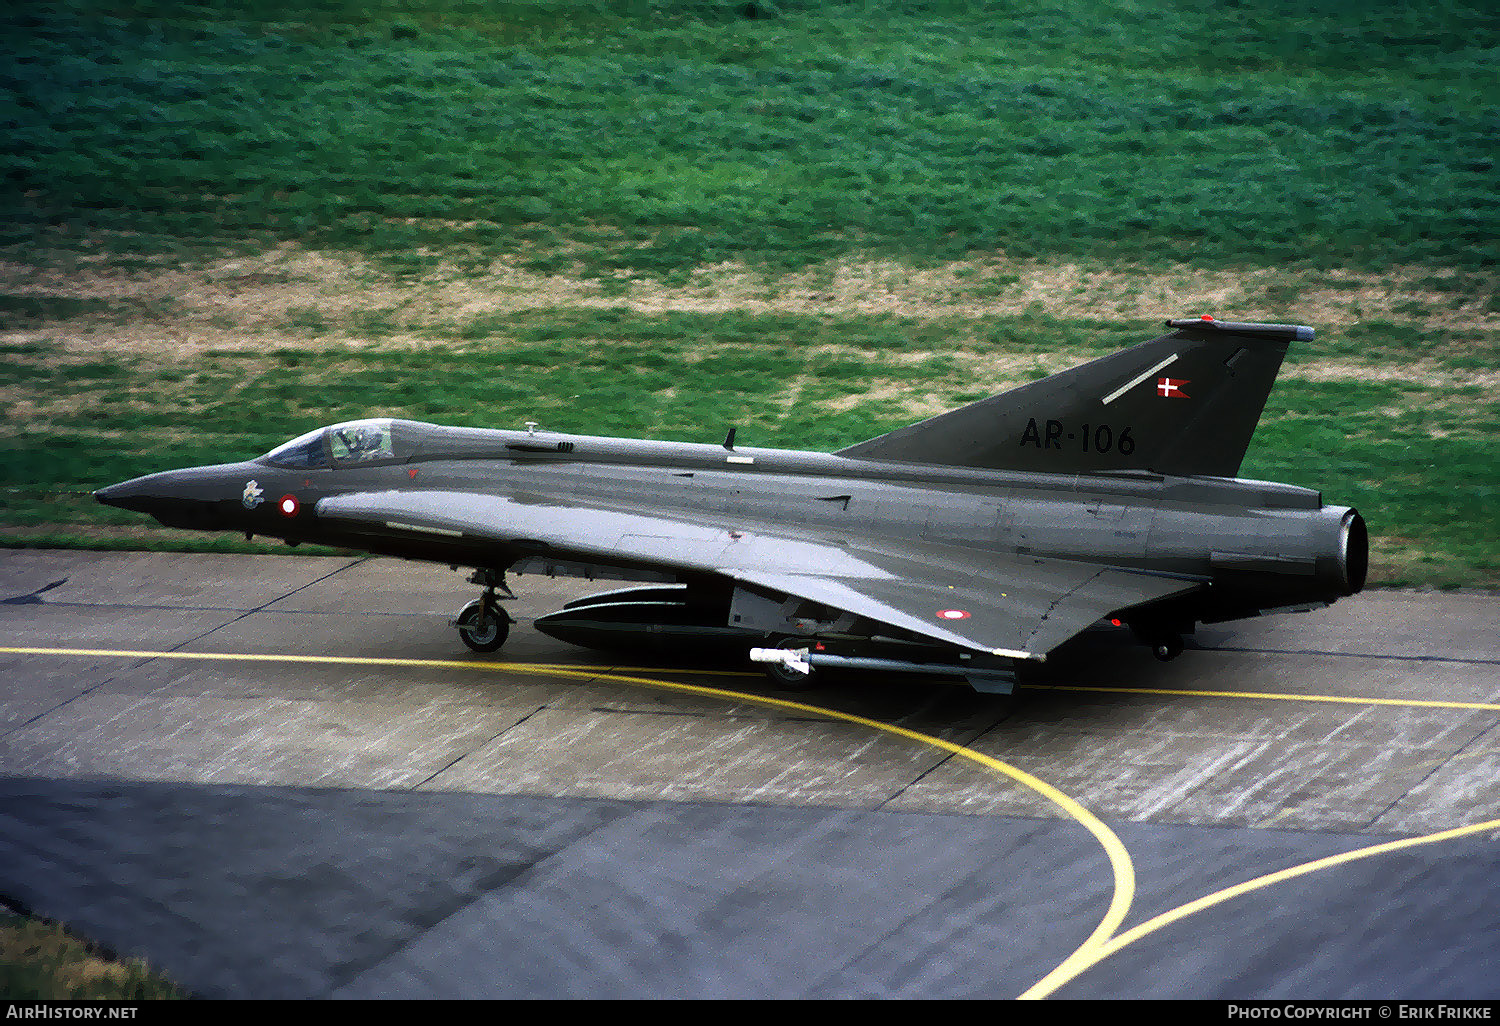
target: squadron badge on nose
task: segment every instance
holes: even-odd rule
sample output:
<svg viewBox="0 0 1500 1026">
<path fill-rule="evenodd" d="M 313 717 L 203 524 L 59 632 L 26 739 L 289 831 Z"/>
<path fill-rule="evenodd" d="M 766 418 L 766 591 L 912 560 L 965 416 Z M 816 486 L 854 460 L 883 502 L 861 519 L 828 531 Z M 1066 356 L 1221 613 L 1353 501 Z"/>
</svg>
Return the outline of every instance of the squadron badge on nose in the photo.
<svg viewBox="0 0 1500 1026">
<path fill-rule="evenodd" d="M 242 495 L 242 505 L 248 509 L 253 509 L 263 502 L 263 489 L 259 487 L 257 481 L 252 479 L 248 481 Z"/>
</svg>

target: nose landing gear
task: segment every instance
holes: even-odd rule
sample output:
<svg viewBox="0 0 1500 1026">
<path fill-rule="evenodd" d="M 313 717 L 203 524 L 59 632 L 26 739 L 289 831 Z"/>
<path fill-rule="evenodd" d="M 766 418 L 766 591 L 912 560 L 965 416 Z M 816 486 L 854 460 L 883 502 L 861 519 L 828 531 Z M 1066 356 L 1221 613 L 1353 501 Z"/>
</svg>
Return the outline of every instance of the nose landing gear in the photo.
<svg viewBox="0 0 1500 1026">
<path fill-rule="evenodd" d="M 487 570 L 478 570 L 470 577 L 470 583 L 482 585 L 485 589 L 481 598 L 469 602 L 450 623 L 457 628 L 460 638 L 467 647 L 476 652 L 491 652 L 501 648 L 507 639 L 513 620 L 499 604 L 500 600 L 495 589 L 503 589 L 507 598 L 515 597 L 504 583 L 503 574 Z"/>
</svg>

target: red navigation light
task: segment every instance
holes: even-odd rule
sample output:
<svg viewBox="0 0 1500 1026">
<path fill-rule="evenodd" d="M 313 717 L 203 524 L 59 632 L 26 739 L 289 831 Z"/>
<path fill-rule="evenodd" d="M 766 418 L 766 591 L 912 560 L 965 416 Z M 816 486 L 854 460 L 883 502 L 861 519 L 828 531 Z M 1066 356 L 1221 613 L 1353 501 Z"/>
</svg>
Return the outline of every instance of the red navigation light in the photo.
<svg viewBox="0 0 1500 1026">
<path fill-rule="evenodd" d="M 1122 626 L 1122 621 L 1117 618 L 1113 618 L 1109 621 L 1113 626 L 1118 627 Z"/>
<path fill-rule="evenodd" d="M 1200 319 L 1207 322 L 1214 322 L 1214 317 L 1210 315 L 1201 315 Z"/>
</svg>

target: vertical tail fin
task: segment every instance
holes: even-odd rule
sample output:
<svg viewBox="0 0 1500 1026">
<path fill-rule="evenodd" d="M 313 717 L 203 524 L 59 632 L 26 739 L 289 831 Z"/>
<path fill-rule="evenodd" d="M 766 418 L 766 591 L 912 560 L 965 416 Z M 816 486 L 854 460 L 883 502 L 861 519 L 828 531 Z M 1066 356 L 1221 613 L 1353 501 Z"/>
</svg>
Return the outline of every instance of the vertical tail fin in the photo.
<svg viewBox="0 0 1500 1026">
<path fill-rule="evenodd" d="M 1166 321 L 1174 332 L 1012 390 L 840 450 L 839 455 L 863 459 L 1056 473 L 1141 469 L 1170 474 L 1236 476 L 1290 341 L 1312 339 L 1314 330 L 1307 326 L 1225 322 L 1206 317 Z"/>
</svg>

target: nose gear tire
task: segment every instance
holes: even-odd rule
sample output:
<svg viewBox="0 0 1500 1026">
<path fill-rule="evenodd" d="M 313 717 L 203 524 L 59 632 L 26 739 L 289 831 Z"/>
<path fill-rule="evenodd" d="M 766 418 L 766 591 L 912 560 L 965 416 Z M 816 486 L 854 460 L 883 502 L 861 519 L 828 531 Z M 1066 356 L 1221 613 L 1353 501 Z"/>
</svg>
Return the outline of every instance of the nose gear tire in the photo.
<svg viewBox="0 0 1500 1026">
<path fill-rule="evenodd" d="M 491 652 L 501 648 L 507 639 L 510 627 L 509 621 L 495 609 L 486 610 L 484 600 L 473 600 L 456 617 L 460 638 L 466 646 L 476 652 Z"/>
</svg>

